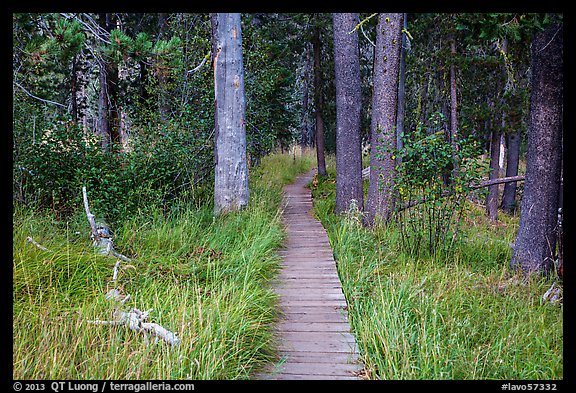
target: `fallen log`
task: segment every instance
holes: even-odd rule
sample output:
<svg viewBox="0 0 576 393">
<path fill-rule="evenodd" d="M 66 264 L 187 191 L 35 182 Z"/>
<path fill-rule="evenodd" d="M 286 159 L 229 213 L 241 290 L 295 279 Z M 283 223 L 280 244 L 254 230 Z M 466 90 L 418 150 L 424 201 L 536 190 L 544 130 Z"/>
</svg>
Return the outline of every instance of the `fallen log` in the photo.
<svg viewBox="0 0 576 393">
<path fill-rule="evenodd" d="M 468 186 L 471 189 L 477 189 L 494 185 L 499 184 L 525 180 L 525 176 L 521 176 L 516 176 L 500 178 L 489 180 L 485 180 L 477 184 L 472 184 Z M 429 197 L 425 197 L 418 200 L 408 202 L 397 208 L 397 211 L 401 211 L 418 205 L 426 202 L 431 199 Z M 455 194 L 457 192 L 455 190 L 451 190 L 445 192 L 441 194 L 439 198 L 444 198 Z"/>
<path fill-rule="evenodd" d="M 175 346 L 179 345 L 180 339 L 172 332 L 157 323 L 147 322 L 146 321 L 153 310 L 143 311 L 133 307 L 129 312 L 121 311 L 117 305 L 113 314 L 114 319 L 110 321 L 102 320 L 88 320 L 88 323 L 100 325 L 122 325 L 127 326 L 132 330 L 144 334 L 145 342 L 149 343 L 149 334 L 157 339 L 161 339 L 170 345 Z M 129 258 L 115 251 L 110 230 L 105 223 L 96 223 L 95 217 L 90 210 L 85 186 L 82 190 L 84 206 L 87 218 L 91 228 L 91 237 L 94 246 L 100 254 L 113 256 L 119 259 L 116 263 L 113 270 L 113 276 L 111 282 L 116 282 L 118 278 L 118 273 L 121 261 L 131 261 Z M 117 288 L 112 288 L 105 295 L 106 300 L 117 302 L 119 306 L 125 303 L 131 298 L 129 294 L 125 295 Z"/>
<path fill-rule="evenodd" d="M 172 332 L 166 329 L 157 323 L 145 322 L 149 315 L 154 310 L 142 311 L 136 308 L 132 308 L 130 312 L 124 312 L 117 309 L 114 313 L 114 320 L 109 321 L 101 320 L 89 320 L 88 323 L 102 325 L 128 326 L 128 328 L 136 332 L 144 334 L 145 340 L 147 343 L 149 339 L 148 335 L 155 336 L 156 340 L 161 339 L 170 345 L 175 346 L 180 345 L 180 339 Z"/>
<path fill-rule="evenodd" d="M 114 248 L 111 232 L 108 226 L 102 222 L 96 223 L 95 216 L 90 212 L 86 189 L 85 185 L 82 190 L 84 206 L 87 218 L 91 228 L 91 239 L 93 240 L 93 244 L 100 254 L 105 255 L 111 255 L 125 261 L 131 261 L 129 258 L 117 252 Z"/>
<path fill-rule="evenodd" d="M 50 250 L 36 242 L 32 237 L 28 236 L 26 240 L 34 245 L 38 248 L 44 251 L 51 252 L 51 250 Z"/>
</svg>

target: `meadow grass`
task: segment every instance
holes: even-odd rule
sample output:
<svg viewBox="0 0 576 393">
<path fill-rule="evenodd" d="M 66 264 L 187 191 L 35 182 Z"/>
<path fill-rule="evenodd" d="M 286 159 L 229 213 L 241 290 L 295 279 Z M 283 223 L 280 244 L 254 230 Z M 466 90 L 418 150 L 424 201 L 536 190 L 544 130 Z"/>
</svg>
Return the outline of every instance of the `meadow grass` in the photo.
<svg viewBox="0 0 576 393">
<path fill-rule="evenodd" d="M 13 214 L 13 379 L 247 379 L 274 356 L 272 324 L 276 317 L 277 297 L 268 284 L 277 271 L 279 258 L 276 252 L 286 235 L 280 221 L 282 202 L 282 186 L 312 166 L 312 155 L 308 153 L 300 160 L 289 154 L 276 154 L 263 158 L 261 165 L 250 172 L 250 203 L 242 212 L 213 217 L 211 203 L 200 206 L 176 205 L 172 210 L 146 209 L 134 217 L 126 217 L 121 226 L 113 228 L 115 247 L 121 253 L 131 258 L 132 262 L 121 262 L 117 282 L 110 282 L 116 259 L 96 254 L 88 239 L 90 230 L 82 208 L 66 222 L 56 221 L 50 213 L 15 207 Z M 87 321 L 113 319 L 114 306 L 128 312 L 133 307 L 143 310 L 153 309 L 151 319 L 177 335 L 181 341 L 179 346 L 172 347 L 163 342 L 145 341 L 143 335 L 122 326 L 94 325 Z M 119 305 L 105 299 L 106 291 L 116 288 L 131 296 L 126 304 Z M 51 251 L 43 251 L 25 240 L 29 236 Z"/>
<path fill-rule="evenodd" d="M 417 259 L 408 256 L 401 250 L 399 229 L 392 224 L 371 229 L 364 228 L 358 215 L 334 216 L 335 176 L 333 162 L 328 160 L 329 176 L 319 180 L 313 192 L 315 213 L 327 230 L 348 304 L 349 316 L 369 379 L 460 379 L 471 380 L 494 379 L 563 379 L 563 306 L 543 301 L 542 296 L 552 283 L 549 279 L 523 279 L 508 269 L 511 254 L 510 243 L 514 241 L 519 218 L 501 214 L 498 224 L 489 223 L 480 207 L 470 204 L 462 223 L 460 240 L 453 254 L 447 259 L 430 257 Z"/>
</svg>

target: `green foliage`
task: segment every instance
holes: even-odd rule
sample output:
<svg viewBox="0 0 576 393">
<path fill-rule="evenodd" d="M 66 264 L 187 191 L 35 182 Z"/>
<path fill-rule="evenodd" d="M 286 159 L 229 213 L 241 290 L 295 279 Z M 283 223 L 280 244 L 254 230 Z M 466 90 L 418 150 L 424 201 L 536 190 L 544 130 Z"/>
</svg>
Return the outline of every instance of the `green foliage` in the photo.
<svg viewBox="0 0 576 393">
<path fill-rule="evenodd" d="M 290 61 L 296 60 L 291 50 L 292 43 L 286 40 L 278 40 L 279 30 L 284 31 L 288 34 L 292 33 L 288 27 L 282 25 L 272 17 L 260 26 L 255 26 L 247 15 L 243 27 L 243 57 L 245 73 L 247 150 L 251 160 L 252 166 L 258 164 L 261 158 L 279 145 L 286 148 L 293 140 L 292 130 L 297 127 L 296 114 L 292 108 L 294 104 L 292 94 L 295 83 L 294 70 Z"/>
<path fill-rule="evenodd" d="M 473 138 L 459 139 L 456 147 L 442 129 L 442 114 L 435 114 L 428 123 L 434 128 L 425 130 L 421 126 L 404 138 L 403 149 L 391 151 L 393 158 L 401 158 L 395 172 L 396 176 L 394 183 L 398 206 L 396 217 L 402 236 L 402 244 L 405 251 L 412 255 L 419 255 L 423 252 L 443 258 L 453 251 L 457 237 L 460 218 L 464 211 L 464 201 L 471 190 L 470 186 L 480 180 L 482 172 L 476 158 L 480 151 L 479 147 Z"/>
</svg>

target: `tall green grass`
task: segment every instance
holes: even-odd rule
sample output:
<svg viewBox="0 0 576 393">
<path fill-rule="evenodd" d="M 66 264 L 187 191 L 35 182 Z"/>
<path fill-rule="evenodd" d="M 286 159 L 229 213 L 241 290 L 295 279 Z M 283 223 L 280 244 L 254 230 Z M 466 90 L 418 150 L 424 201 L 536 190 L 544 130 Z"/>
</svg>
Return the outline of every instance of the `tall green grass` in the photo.
<svg viewBox="0 0 576 393">
<path fill-rule="evenodd" d="M 328 231 L 346 297 L 352 329 L 356 336 L 368 376 L 374 379 L 563 379 L 563 306 L 543 301 L 542 296 L 552 283 L 548 279 L 525 280 L 509 271 L 510 243 L 514 241 L 518 218 L 501 215 L 499 225 L 489 224 L 480 208 L 470 205 L 463 223 L 461 239 L 450 260 L 431 257 L 424 259 L 413 259 L 401 252 L 399 231 L 393 224 L 372 229 L 363 228 L 356 216 L 334 216 L 334 168 L 329 164 L 329 176 L 319 181 L 314 193 L 315 212 Z"/>
<path fill-rule="evenodd" d="M 121 227 L 113 228 L 115 245 L 118 251 L 132 258 L 132 262 L 122 262 L 116 283 L 111 282 L 115 259 L 96 254 L 89 241 L 89 228 L 82 209 L 67 222 L 58 222 L 47 213 L 15 207 L 13 218 L 13 379 L 247 379 L 274 356 L 271 325 L 276 317 L 276 296 L 268 284 L 277 271 L 279 258 L 276 253 L 285 236 L 280 219 L 283 186 L 298 174 L 310 169 L 313 161 L 311 155 L 296 160 L 288 154 L 275 154 L 263 159 L 260 167 L 250 170 L 250 205 L 243 211 L 213 218 L 211 203 L 198 207 L 181 205 L 169 212 L 153 209 L 143 209 L 141 214 L 126 218 Z M 153 309 L 152 320 L 177 334 L 181 341 L 178 347 L 170 347 L 162 341 L 146 343 L 143 336 L 124 327 L 88 324 L 89 320 L 111 320 L 114 304 L 105 299 L 105 293 L 115 286 L 132 297 L 120 309 L 127 312 L 133 307 L 143 310 Z M 26 241 L 28 235 L 51 251 L 43 251 Z"/>
</svg>

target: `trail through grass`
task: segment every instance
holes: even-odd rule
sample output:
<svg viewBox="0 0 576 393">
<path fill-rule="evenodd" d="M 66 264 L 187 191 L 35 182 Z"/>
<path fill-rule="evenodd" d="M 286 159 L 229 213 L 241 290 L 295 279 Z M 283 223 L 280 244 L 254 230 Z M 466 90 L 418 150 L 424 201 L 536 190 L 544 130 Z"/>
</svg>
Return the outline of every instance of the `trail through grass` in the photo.
<svg viewBox="0 0 576 393">
<path fill-rule="evenodd" d="M 49 213 L 14 208 L 13 218 L 13 379 L 246 379 L 273 356 L 271 324 L 276 317 L 276 296 L 267 284 L 277 271 L 279 258 L 276 253 L 285 236 L 280 220 L 282 186 L 311 167 L 312 155 L 296 160 L 286 153 L 264 157 L 261 166 L 251 171 L 251 197 L 249 205 L 244 211 L 214 218 L 210 202 L 199 208 L 182 205 L 170 211 L 144 209 L 140 215 L 126 218 L 122 226 L 114 229 L 114 241 L 118 251 L 132 258 L 132 262 L 122 262 L 117 283 L 110 282 L 116 259 L 95 254 L 89 240 L 89 228 L 82 209 L 67 222 L 56 222 Z M 177 334 L 181 341 L 179 347 L 170 347 L 161 341 L 146 343 L 142 335 L 124 327 L 88 324 L 89 320 L 112 320 L 113 304 L 105 299 L 105 293 L 118 284 L 119 289 L 132 297 L 120 308 L 127 312 L 133 307 L 143 310 L 153 309 L 152 320 Z M 43 251 L 26 241 L 28 235 L 51 251 Z"/>
</svg>

